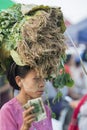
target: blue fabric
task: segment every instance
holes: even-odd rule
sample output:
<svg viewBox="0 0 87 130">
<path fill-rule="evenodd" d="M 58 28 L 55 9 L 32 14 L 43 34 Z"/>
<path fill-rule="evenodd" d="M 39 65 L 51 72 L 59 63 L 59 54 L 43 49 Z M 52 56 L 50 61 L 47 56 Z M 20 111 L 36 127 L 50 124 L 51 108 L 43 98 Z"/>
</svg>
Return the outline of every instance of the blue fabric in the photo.
<svg viewBox="0 0 87 130">
<path fill-rule="evenodd" d="M 87 28 L 82 29 L 84 30 L 79 31 L 78 36 L 78 42 L 81 43 L 87 43 Z"/>
</svg>

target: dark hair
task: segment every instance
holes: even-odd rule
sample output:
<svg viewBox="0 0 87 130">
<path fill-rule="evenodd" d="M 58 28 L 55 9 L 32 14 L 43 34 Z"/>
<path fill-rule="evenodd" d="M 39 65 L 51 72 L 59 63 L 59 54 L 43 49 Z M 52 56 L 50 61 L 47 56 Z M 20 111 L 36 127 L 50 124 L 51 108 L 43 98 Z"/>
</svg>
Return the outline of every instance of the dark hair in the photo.
<svg viewBox="0 0 87 130">
<path fill-rule="evenodd" d="M 77 66 L 78 68 L 81 64 L 81 63 L 78 59 L 78 61 L 75 61 L 76 68 Z"/>
<path fill-rule="evenodd" d="M 31 69 L 30 67 L 26 65 L 27 66 L 19 66 L 14 62 L 13 62 L 7 71 L 7 78 L 11 86 L 15 89 L 19 90 L 20 89 L 17 84 L 15 80 L 15 78 L 17 75 L 23 78 L 24 78 Z"/>
<path fill-rule="evenodd" d="M 66 58 L 65 63 L 68 63 L 71 59 L 72 55 L 71 54 L 67 54 Z"/>
<path fill-rule="evenodd" d="M 85 49 L 82 55 L 82 60 L 85 62 L 87 62 L 87 49 Z"/>
</svg>

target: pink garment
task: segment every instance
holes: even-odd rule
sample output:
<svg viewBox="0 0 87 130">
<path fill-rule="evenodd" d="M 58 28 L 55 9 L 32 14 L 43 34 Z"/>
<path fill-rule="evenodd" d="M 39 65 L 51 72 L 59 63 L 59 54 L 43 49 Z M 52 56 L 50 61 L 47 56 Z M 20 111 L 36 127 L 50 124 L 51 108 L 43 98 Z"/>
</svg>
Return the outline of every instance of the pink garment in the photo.
<svg viewBox="0 0 87 130">
<path fill-rule="evenodd" d="M 1 108 L 0 113 L 0 130 L 20 130 L 21 127 L 23 122 L 23 118 L 22 115 L 23 109 L 20 104 L 16 98 L 14 98 L 8 102 Z M 54 130 L 52 129 L 51 114 L 49 109 L 46 105 L 45 107 L 47 115 L 47 118 L 37 123 L 35 122 L 33 122 L 30 129 L 28 130 Z"/>
</svg>

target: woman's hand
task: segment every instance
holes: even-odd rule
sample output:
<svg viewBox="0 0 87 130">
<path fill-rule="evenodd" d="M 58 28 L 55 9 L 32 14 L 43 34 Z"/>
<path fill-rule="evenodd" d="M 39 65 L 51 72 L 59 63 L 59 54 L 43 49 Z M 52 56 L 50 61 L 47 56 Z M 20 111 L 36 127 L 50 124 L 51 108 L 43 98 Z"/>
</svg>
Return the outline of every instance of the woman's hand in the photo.
<svg viewBox="0 0 87 130">
<path fill-rule="evenodd" d="M 23 123 L 21 129 L 22 130 L 29 130 L 29 128 L 30 128 L 33 121 L 35 121 L 36 117 L 35 119 L 35 114 L 32 114 L 32 109 L 33 111 L 34 107 L 29 107 L 28 109 L 23 112 Z"/>
</svg>

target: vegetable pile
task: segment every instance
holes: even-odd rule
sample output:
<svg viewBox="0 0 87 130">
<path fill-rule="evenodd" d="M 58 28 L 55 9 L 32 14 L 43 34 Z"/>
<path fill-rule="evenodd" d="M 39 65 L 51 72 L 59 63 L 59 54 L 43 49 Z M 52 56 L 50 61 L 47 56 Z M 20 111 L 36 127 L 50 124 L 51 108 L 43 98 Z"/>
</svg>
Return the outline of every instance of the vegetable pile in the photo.
<svg viewBox="0 0 87 130">
<path fill-rule="evenodd" d="M 25 65 L 29 65 L 32 68 L 34 68 L 39 71 L 40 75 L 48 76 L 50 74 L 50 70 L 54 73 L 57 69 L 61 59 L 61 57 L 64 57 L 65 53 L 65 49 L 64 38 L 63 34 L 65 30 L 65 25 L 63 19 L 63 15 L 60 8 L 54 8 L 46 6 L 37 6 L 23 5 L 17 4 L 12 7 L 8 9 L 1 12 L 0 13 L 0 51 L 2 55 L 0 55 L 0 73 L 1 73 L 5 72 L 11 62 L 14 60 L 16 63 L 17 64 L 21 66 Z"/>
<path fill-rule="evenodd" d="M 28 65 L 37 71 L 41 77 L 44 77 L 49 79 L 49 77 L 54 78 L 54 80 L 53 84 L 55 88 L 59 88 L 59 90 L 66 85 L 70 87 L 73 85 L 73 81 L 70 77 L 70 75 L 65 73 L 63 63 L 65 59 L 65 51 L 66 47 L 64 43 L 64 36 L 63 34 L 65 30 L 65 25 L 63 19 L 63 15 L 61 11 L 61 8 L 47 7 L 49 6 L 23 5 L 17 4 L 12 7 L 6 10 L 1 11 L 0 14 L 0 54 L 1 52 L 0 59 L 0 74 L 4 74 L 9 67 L 12 62 L 16 62 L 16 64 L 21 66 Z M 57 99 L 62 96 L 60 90 L 56 96 L 56 100 Z M 62 73 L 60 75 L 60 73 L 61 68 L 62 69 Z M 52 77 L 52 74 L 55 74 L 55 77 Z"/>
</svg>

